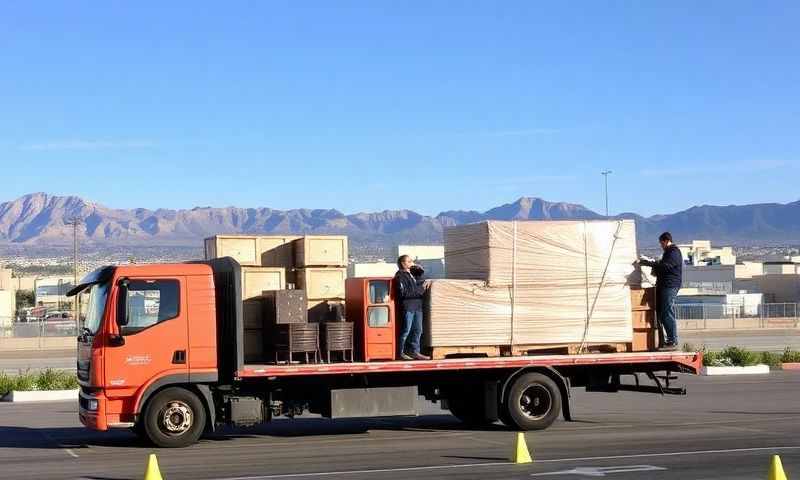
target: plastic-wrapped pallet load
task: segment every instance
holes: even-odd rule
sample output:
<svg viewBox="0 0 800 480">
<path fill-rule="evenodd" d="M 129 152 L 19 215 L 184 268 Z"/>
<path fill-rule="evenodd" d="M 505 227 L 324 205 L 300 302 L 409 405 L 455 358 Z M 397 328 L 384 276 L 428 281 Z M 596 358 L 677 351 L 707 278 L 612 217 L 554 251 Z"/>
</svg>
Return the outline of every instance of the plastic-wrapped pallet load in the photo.
<svg viewBox="0 0 800 480">
<path fill-rule="evenodd" d="M 632 322 L 629 284 L 639 281 L 632 263 L 637 259 L 634 221 L 535 221 L 513 222 L 490 221 L 445 229 L 445 263 L 449 280 L 434 280 L 429 303 L 428 346 L 509 345 L 541 345 L 546 344 L 631 342 Z"/>
</svg>

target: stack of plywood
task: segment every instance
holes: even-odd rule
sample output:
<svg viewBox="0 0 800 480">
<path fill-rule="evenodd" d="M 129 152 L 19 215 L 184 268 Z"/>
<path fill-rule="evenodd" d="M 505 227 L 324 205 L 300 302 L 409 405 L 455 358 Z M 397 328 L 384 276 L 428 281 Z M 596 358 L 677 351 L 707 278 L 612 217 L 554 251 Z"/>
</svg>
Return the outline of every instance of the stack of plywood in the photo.
<svg viewBox="0 0 800 480">
<path fill-rule="evenodd" d="M 433 280 L 428 304 L 427 341 L 429 347 L 456 347 L 477 345 L 524 346 L 538 347 L 552 345 L 626 344 L 632 342 L 632 326 L 630 284 L 638 281 L 633 264 L 636 259 L 635 224 L 631 221 L 490 221 L 445 229 L 445 261 L 448 280 Z"/>
</svg>

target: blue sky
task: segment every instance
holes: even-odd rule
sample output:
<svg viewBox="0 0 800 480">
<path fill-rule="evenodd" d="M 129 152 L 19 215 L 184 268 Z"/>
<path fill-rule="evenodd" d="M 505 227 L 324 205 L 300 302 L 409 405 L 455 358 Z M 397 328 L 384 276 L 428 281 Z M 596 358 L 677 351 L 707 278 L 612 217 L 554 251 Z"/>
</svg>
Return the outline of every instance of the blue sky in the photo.
<svg viewBox="0 0 800 480">
<path fill-rule="evenodd" d="M 0 12 L 0 160 L 4 178 L 0 201 L 35 191 L 77 195 L 114 207 L 267 206 L 277 208 L 336 208 L 347 213 L 406 207 L 428 214 L 451 209 L 484 210 L 526 195 L 579 203 L 603 211 L 602 169 L 610 169 L 611 212 L 669 213 L 694 205 L 794 201 L 800 199 L 797 171 L 800 166 L 800 2 L 723 1 L 599 2 L 467 1 L 379 2 L 10 2 Z"/>
</svg>

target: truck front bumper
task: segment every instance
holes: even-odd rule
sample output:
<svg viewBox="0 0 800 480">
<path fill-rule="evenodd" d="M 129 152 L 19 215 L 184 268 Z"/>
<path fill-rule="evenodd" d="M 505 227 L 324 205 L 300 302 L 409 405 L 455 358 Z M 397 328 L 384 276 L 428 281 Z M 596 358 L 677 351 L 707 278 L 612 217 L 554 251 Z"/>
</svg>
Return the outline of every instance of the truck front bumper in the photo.
<svg viewBox="0 0 800 480">
<path fill-rule="evenodd" d="M 79 394 L 79 417 L 82 424 L 88 428 L 103 431 L 108 430 L 108 426 L 106 418 L 107 400 L 105 396 L 102 392 L 91 394 L 85 393 L 82 388 Z"/>
</svg>

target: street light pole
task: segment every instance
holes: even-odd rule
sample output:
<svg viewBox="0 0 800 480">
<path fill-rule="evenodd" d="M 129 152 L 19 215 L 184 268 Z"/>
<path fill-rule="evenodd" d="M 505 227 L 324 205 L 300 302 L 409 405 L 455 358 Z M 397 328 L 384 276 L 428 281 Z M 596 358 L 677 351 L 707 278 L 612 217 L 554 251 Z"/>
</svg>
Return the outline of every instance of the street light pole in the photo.
<svg viewBox="0 0 800 480">
<path fill-rule="evenodd" d="M 83 220 L 79 217 L 75 216 L 70 218 L 65 224 L 73 226 L 73 287 L 77 286 L 78 282 L 78 226 L 82 224 Z M 76 295 L 73 300 L 73 313 L 77 328 L 79 320 L 78 301 L 78 296 Z"/>
<path fill-rule="evenodd" d="M 605 170 L 600 173 L 604 176 L 605 194 L 605 215 L 607 219 L 609 217 L 608 198 L 608 175 L 612 173 L 614 173 L 613 172 L 609 170 Z"/>
</svg>

